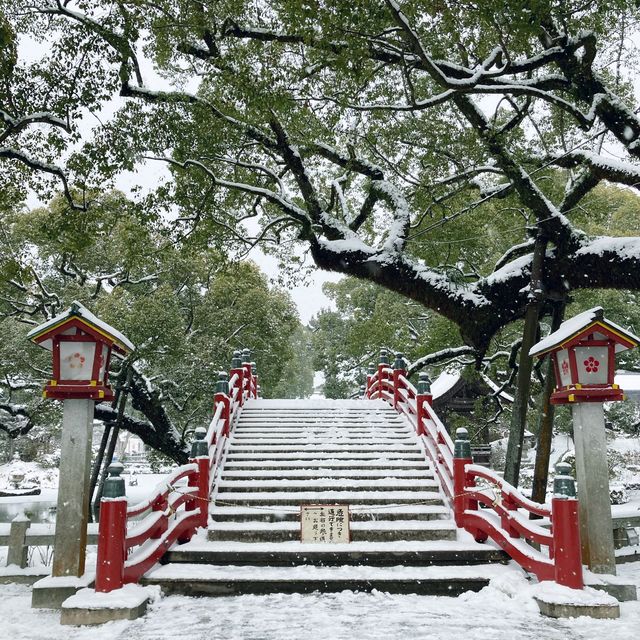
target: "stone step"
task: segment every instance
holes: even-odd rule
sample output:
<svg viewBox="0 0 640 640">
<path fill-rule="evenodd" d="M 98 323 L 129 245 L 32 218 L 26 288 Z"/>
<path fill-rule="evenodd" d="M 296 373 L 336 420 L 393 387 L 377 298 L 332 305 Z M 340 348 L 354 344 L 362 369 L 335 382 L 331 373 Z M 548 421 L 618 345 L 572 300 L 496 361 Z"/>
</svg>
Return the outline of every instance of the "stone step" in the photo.
<svg viewBox="0 0 640 640">
<path fill-rule="evenodd" d="M 405 491 L 414 492 L 419 491 L 438 490 L 440 485 L 435 480 L 423 479 L 410 479 L 380 478 L 371 480 L 367 479 L 324 478 L 320 479 L 293 479 L 245 480 L 237 479 L 218 481 L 217 486 L 220 492 L 261 492 L 316 492 L 353 490 L 360 489 L 374 489 L 380 492 L 390 492 Z"/>
<path fill-rule="evenodd" d="M 286 417 L 287 416 L 305 415 L 309 416 L 338 415 L 358 417 L 363 416 L 392 416 L 396 418 L 399 416 L 388 404 L 384 407 L 370 407 L 366 402 L 359 407 L 342 408 L 328 407 L 298 407 L 287 409 L 283 407 L 262 408 L 258 409 L 245 404 L 242 413 L 242 417 L 251 416 L 273 415 Z"/>
<path fill-rule="evenodd" d="M 251 427 L 256 428 L 261 426 L 266 427 L 270 425 L 274 427 L 295 427 L 301 425 L 308 427 L 318 426 L 321 427 L 334 427 L 338 425 L 347 428 L 351 428 L 374 427 L 382 429 L 390 429 L 407 428 L 407 423 L 397 416 L 393 417 L 388 417 L 384 416 L 377 418 L 362 416 L 353 419 L 340 416 L 328 416 L 324 417 L 312 415 L 308 416 L 297 416 L 289 418 L 275 415 L 256 418 L 251 418 L 243 417 L 238 420 L 238 426 L 245 428 Z"/>
<path fill-rule="evenodd" d="M 487 586 L 491 578 L 504 574 L 504 567 L 479 564 L 471 566 L 446 567 L 432 566 L 386 567 L 321 567 L 310 565 L 302 565 L 294 567 L 268 566 L 227 566 L 191 564 L 158 565 L 143 577 L 142 584 L 160 586 L 165 595 L 210 596 L 229 596 L 245 594 L 259 595 L 277 593 L 339 592 L 347 589 L 352 591 L 369 592 L 376 590 L 386 593 L 446 596 L 457 596 L 468 591 L 478 591 Z"/>
<path fill-rule="evenodd" d="M 372 451 L 364 452 L 325 452 L 330 455 L 320 455 L 324 452 L 265 452 L 251 453 L 245 452 L 229 451 L 226 461 L 251 460 L 261 460 L 265 461 L 286 460 L 304 460 L 313 461 L 368 460 L 381 461 L 400 460 L 426 462 L 425 454 L 418 451 L 414 452 L 400 452 L 396 451 L 382 452 Z"/>
<path fill-rule="evenodd" d="M 316 437 L 311 435 L 295 439 L 289 438 L 232 438 L 229 442 L 229 447 L 234 449 L 238 447 L 243 449 L 250 448 L 264 450 L 268 447 L 275 447 L 280 450 L 287 446 L 293 449 L 303 450 L 311 446 L 324 447 L 339 450 L 352 450 L 359 446 L 368 448 L 374 446 L 382 450 L 386 448 L 395 446 L 414 447 L 416 443 L 414 439 L 404 438 L 344 438 L 340 436 L 324 437 Z"/>
<path fill-rule="evenodd" d="M 300 453 L 318 452 L 355 453 L 384 453 L 389 452 L 412 453 L 421 451 L 416 443 L 380 445 L 376 444 L 328 444 L 281 444 L 273 445 L 251 444 L 230 444 L 229 451 L 235 453 L 287 453 L 291 452 Z"/>
<path fill-rule="evenodd" d="M 431 466 L 425 460 L 405 460 L 401 459 L 385 460 L 365 459 L 323 460 L 244 460 L 234 461 L 228 458 L 223 470 L 230 470 L 254 471 L 265 470 L 316 470 L 320 473 L 324 470 L 346 470 L 354 468 L 365 470 L 376 470 L 385 471 L 400 468 L 408 470 L 430 470 Z"/>
<path fill-rule="evenodd" d="M 347 424 L 405 424 L 400 416 L 394 412 L 388 415 L 370 414 L 358 412 L 352 415 L 333 413 L 321 414 L 323 413 L 300 413 L 288 415 L 275 413 L 271 414 L 266 414 L 252 415 L 243 411 L 238 422 L 244 424 L 256 422 L 260 423 L 273 422 L 277 424 L 299 421 L 317 423 L 323 422 L 330 423 L 343 422 Z"/>
<path fill-rule="evenodd" d="M 413 433 L 412 428 L 403 425 L 399 425 L 391 427 L 375 426 L 367 427 L 366 425 L 350 426 L 338 426 L 334 423 L 324 426 L 319 425 L 303 427 L 287 426 L 283 426 L 275 422 L 273 424 L 260 426 L 250 427 L 239 425 L 233 430 L 234 435 L 239 434 L 248 436 L 254 434 L 273 434 L 292 435 L 308 433 L 343 433 L 346 435 L 355 435 L 360 434 L 367 435 L 371 433 L 380 433 L 387 435 Z"/>
<path fill-rule="evenodd" d="M 312 504 L 380 504 L 434 504 L 443 505 L 441 493 L 434 491 L 337 491 L 305 492 L 256 492 L 250 493 L 225 491 L 219 492 L 215 498 L 215 504 L 226 506 L 257 505 L 289 505 Z"/>
<path fill-rule="evenodd" d="M 300 469 L 276 470 L 264 469 L 238 470 L 225 468 L 221 473 L 221 480 L 228 480 L 247 479 L 258 480 L 283 479 L 312 479 L 331 478 L 354 479 L 364 479 L 371 480 L 375 479 L 400 478 L 431 479 L 435 476 L 430 468 L 422 469 L 393 468 L 384 469 L 366 469 L 358 468 L 324 469 L 320 468 L 312 469 Z"/>
<path fill-rule="evenodd" d="M 338 440 L 345 443 L 353 442 L 399 442 L 416 442 L 409 432 L 396 432 L 388 435 L 382 432 L 364 431 L 360 433 L 346 433 L 339 429 L 323 432 L 307 429 L 295 434 L 274 432 L 270 433 L 262 431 L 255 434 L 251 434 L 234 432 L 231 442 L 243 443 L 250 442 L 260 442 L 260 444 L 271 444 L 267 441 L 273 440 L 277 444 L 284 442 L 290 442 L 297 445 L 300 441 L 310 440 L 323 442 L 327 440 Z"/>
<path fill-rule="evenodd" d="M 273 421 L 261 423 L 246 423 L 240 422 L 234 431 L 240 433 L 248 433 L 281 431 L 284 433 L 290 433 L 312 431 L 327 432 L 336 431 L 347 433 L 356 433 L 363 432 L 367 433 L 373 431 L 392 434 L 398 432 L 410 433 L 412 428 L 405 423 L 390 424 L 386 422 L 372 424 L 362 423 L 346 424 L 335 421 L 328 421 L 325 423 L 317 423 L 285 422 L 274 419 Z"/>
<path fill-rule="evenodd" d="M 261 419 L 267 417 L 280 417 L 284 419 L 294 419 L 299 417 L 310 418 L 340 418 L 356 420 L 380 420 L 386 418 L 397 420 L 402 420 L 400 415 L 390 408 L 384 411 L 374 410 L 356 410 L 350 411 L 322 410 L 272 411 L 254 411 L 249 408 L 244 408 L 240 419 Z"/>
<path fill-rule="evenodd" d="M 309 565 L 322 566 L 362 565 L 377 566 L 395 566 L 404 564 L 414 566 L 453 565 L 469 565 L 509 561 L 507 553 L 490 546 L 446 540 L 433 541 L 354 542 L 346 544 L 303 544 L 299 542 L 259 543 L 227 542 L 223 541 L 210 542 L 199 538 L 186 544 L 174 546 L 164 556 L 164 563 L 192 563 L 218 565 L 287 566 Z"/>
<path fill-rule="evenodd" d="M 372 505 L 350 504 L 350 518 L 351 522 L 358 521 L 421 520 L 433 520 L 448 519 L 451 512 L 447 507 L 440 505 Z M 293 507 L 279 507 L 269 504 L 255 507 L 245 506 L 237 507 L 211 506 L 209 513 L 214 522 L 242 522 L 251 521 L 274 522 L 300 522 L 300 509 Z"/>
<path fill-rule="evenodd" d="M 434 520 L 428 521 L 408 520 L 398 521 L 365 521 L 351 522 L 350 531 L 350 538 L 352 542 L 366 541 L 417 541 L 456 540 L 457 529 L 451 520 Z M 250 522 L 216 522 L 210 523 L 208 531 L 208 540 L 213 541 L 225 541 L 252 542 L 256 543 L 294 541 L 300 539 L 300 525 L 296 522 L 267 522 L 254 521 Z"/>
<path fill-rule="evenodd" d="M 393 411 L 386 413 L 355 412 L 350 414 L 333 412 L 328 413 L 326 412 L 296 412 L 290 413 L 266 412 L 253 413 L 244 410 L 239 418 L 239 422 L 259 422 L 272 421 L 277 422 L 281 421 L 312 420 L 330 422 L 343 421 L 347 423 L 399 423 L 406 424 L 403 417 Z"/>
</svg>

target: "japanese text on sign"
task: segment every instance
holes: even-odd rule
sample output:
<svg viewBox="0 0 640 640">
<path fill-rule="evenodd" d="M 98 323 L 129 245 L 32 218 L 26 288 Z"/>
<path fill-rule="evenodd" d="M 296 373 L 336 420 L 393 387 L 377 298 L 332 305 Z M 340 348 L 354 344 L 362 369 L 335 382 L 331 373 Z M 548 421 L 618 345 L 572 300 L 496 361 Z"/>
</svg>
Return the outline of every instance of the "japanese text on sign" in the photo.
<svg viewBox="0 0 640 640">
<path fill-rule="evenodd" d="M 301 543 L 350 543 L 349 518 L 349 505 L 301 505 L 300 509 L 301 527 Z"/>
</svg>

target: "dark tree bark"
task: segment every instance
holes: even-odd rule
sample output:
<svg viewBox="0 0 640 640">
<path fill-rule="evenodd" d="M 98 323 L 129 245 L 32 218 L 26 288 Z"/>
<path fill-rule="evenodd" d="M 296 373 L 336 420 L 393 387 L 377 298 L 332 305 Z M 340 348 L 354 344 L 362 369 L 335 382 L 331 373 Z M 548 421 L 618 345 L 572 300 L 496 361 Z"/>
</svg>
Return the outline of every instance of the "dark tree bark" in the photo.
<svg viewBox="0 0 640 640">
<path fill-rule="evenodd" d="M 530 390 L 533 359 L 529 354 L 531 347 L 535 344 L 538 333 L 538 322 L 540 310 L 544 296 L 542 289 L 542 273 L 547 243 L 546 237 L 538 231 L 534 248 L 529 295 L 530 301 L 526 311 L 522 343 L 520 350 L 516 389 L 511 420 L 511 425 L 506 455 L 504 475 L 505 480 L 514 486 L 518 486 Z"/>
<path fill-rule="evenodd" d="M 553 430 L 555 407 L 549 400 L 555 387 L 555 373 L 551 359 L 548 355 L 545 365 L 545 382 L 541 396 L 542 410 L 539 421 L 536 455 L 533 480 L 532 495 L 532 500 L 541 503 L 545 503 Z M 562 322 L 564 316 L 565 302 L 558 302 L 553 309 L 551 331 L 557 330 Z"/>
<path fill-rule="evenodd" d="M 150 389 L 144 377 L 133 367 L 131 371 L 130 381 L 127 385 L 133 409 L 140 412 L 147 420 L 139 419 L 125 413 L 119 416 L 119 411 L 106 404 L 96 404 L 94 415 L 97 419 L 113 423 L 118 422 L 121 428 L 140 437 L 145 444 L 171 458 L 181 465 L 188 460 L 188 451 L 181 436 L 172 422 L 160 398 L 159 391 Z"/>
</svg>

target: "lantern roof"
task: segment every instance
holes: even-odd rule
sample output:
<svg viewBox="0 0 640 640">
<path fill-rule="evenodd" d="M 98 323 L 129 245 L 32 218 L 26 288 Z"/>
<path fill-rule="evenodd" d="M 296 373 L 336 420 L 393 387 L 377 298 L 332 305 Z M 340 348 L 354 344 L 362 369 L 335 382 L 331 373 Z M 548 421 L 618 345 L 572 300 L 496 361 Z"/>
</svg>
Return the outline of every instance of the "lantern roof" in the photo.
<svg viewBox="0 0 640 640">
<path fill-rule="evenodd" d="M 587 335 L 595 333 L 601 333 L 608 339 L 612 339 L 615 343 L 615 349 L 616 353 L 638 346 L 640 342 L 640 338 L 604 317 L 603 307 L 598 306 L 581 313 L 562 323 L 558 329 L 532 347 L 529 352 L 530 356 L 541 357 L 550 352 L 569 347 Z"/>
<path fill-rule="evenodd" d="M 80 303 L 75 300 L 68 309 L 55 317 L 33 329 L 27 334 L 27 338 L 47 350 L 53 350 L 53 336 L 63 333 L 74 326 L 86 331 L 100 341 L 106 342 L 111 345 L 115 354 L 123 357 L 135 349 L 134 345 L 120 332 L 101 320 Z"/>
</svg>

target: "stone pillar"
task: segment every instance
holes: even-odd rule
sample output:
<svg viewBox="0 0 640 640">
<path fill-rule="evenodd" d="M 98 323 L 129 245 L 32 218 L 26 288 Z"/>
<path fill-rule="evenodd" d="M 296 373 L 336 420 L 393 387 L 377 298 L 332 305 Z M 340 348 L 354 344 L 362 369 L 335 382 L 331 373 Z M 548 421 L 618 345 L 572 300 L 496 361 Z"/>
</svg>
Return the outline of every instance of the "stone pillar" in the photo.
<svg viewBox="0 0 640 640">
<path fill-rule="evenodd" d="M 27 566 L 28 548 L 26 544 L 26 534 L 31 523 L 29 518 L 24 513 L 15 516 L 11 523 L 10 528 L 7 561 L 7 566 L 12 565 L 16 565 L 23 569 Z"/>
<path fill-rule="evenodd" d="M 588 403 L 584 402 L 572 405 L 576 459 L 576 471 L 579 507 L 580 533 L 582 544 L 582 558 L 592 572 L 615 575 L 616 571 L 612 519 L 610 501 L 604 414 L 602 402 Z"/>
<path fill-rule="evenodd" d="M 94 409 L 94 401 L 87 399 L 68 399 L 63 401 L 63 420 L 59 486 L 57 504 L 52 576 L 74 576 L 79 577 L 84 574 L 89 502 L 89 488 L 91 457 L 91 440 Z"/>
</svg>

